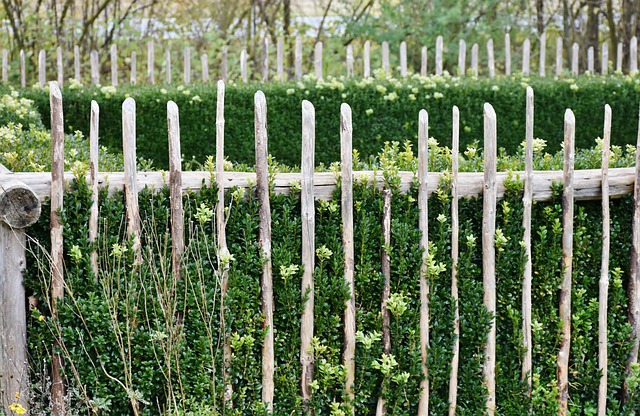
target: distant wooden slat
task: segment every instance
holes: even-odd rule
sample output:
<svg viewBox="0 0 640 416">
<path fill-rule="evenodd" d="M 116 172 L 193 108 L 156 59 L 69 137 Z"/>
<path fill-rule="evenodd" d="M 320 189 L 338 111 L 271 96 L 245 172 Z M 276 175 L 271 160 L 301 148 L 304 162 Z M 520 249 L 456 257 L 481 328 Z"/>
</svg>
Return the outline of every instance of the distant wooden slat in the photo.
<svg viewBox="0 0 640 416">
<path fill-rule="evenodd" d="M 403 78 L 407 76 L 407 47 L 406 42 L 402 41 L 400 45 L 400 69 L 401 75 Z"/>
<path fill-rule="evenodd" d="M 472 54 L 471 59 L 471 67 L 472 75 L 476 77 L 478 77 L 478 61 L 479 47 L 477 43 L 472 44 L 472 51 L 471 49 Z"/>
<path fill-rule="evenodd" d="M 172 80 L 172 76 L 171 55 L 171 51 L 168 49 L 165 53 L 165 80 L 166 84 L 171 84 Z"/>
<path fill-rule="evenodd" d="M 347 77 L 353 77 L 354 75 L 354 65 L 353 48 L 351 44 L 348 44 L 346 50 L 346 59 L 347 73 Z"/>
<path fill-rule="evenodd" d="M 623 51 L 623 45 L 620 41 L 617 45 L 616 64 L 616 69 L 617 73 L 622 71 Z"/>
<path fill-rule="evenodd" d="M 422 378 L 420 385 L 421 393 L 418 408 L 418 416 L 429 416 L 429 397 L 430 391 L 429 374 L 427 362 L 430 339 L 429 329 L 430 325 L 429 295 L 430 289 L 428 271 L 428 187 L 428 163 L 429 159 L 428 150 L 428 112 L 421 109 L 419 113 L 418 136 L 418 194 L 419 226 L 421 237 L 419 246 L 422 251 L 422 260 L 419 277 L 420 293 L 420 343 Z"/>
<path fill-rule="evenodd" d="M 112 86 L 118 86 L 118 59 L 117 46 L 116 44 L 112 44 L 110 50 L 111 72 L 111 82 Z"/>
<path fill-rule="evenodd" d="M 574 185 L 574 157 L 575 119 L 573 112 L 568 109 L 565 114 L 564 153 L 563 189 L 562 204 L 562 224 L 563 228 L 562 241 L 562 257 L 561 268 L 563 276 L 559 297 L 559 312 L 561 324 L 561 335 L 557 362 L 558 396 L 558 416 L 564 416 L 568 415 L 569 391 L 568 374 L 571 337 L 571 298 L 572 276 L 573 244 Z"/>
<path fill-rule="evenodd" d="M 579 74 L 579 46 L 577 43 L 573 43 L 572 47 L 571 64 L 571 74 L 575 76 Z"/>
<path fill-rule="evenodd" d="M 323 42 L 316 42 L 314 49 L 314 62 L 315 76 L 318 80 L 323 78 Z"/>
<path fill-rule="evenodd" d="M 228 50 L 227 45 L 222 46 L 221 55 L 221 79 L 226 83 L 228 79 Z"/>
<path fill-rule="evenodd" d="M 495 261 L 495 232 L 497 188 L 496 183 L 497 149 L 497 121 L 495 112 L 491 104 L 485 103 L 484 108 L 484 178 L 482 236 L 482 245 L 483 257 L 482 264 L 483 272 L 484 306 L 492 316 L 485 351 L 485 359 L 483 369 L 484 381 L 487 391 L 486 411 L 488 416 L 494 416 L 496 409 L 495 368 L 496 364 L 496 284 Z"/>
<path fill-rule="evenodd" d="M 64 68 L 63 55 L 62 48 L 57 46 L 56 51 L 57 75 L 57 79 L 59 87 L 62 88 L 64 84 Z"/>
<path fill-rule="evenodd" d="M 242 82 L 247 83 L 247 54 L 246 50 L 242 49 L 240 56 L 240 69 Z"/>
<path fill-rule="evenodd" d="M 81 82 L 80 57 L 80 53 L 79 46 L 75 44 L 74 49 L 74 77 L 76 81 Z"/>
<path fill-rule="evenodd" d="M 523 75 L 528 76 L 530 75 L 530 42 L 529 38 L 526 38 L 523 43 L 523 48 L 522 67 L 522 71 Z"/>
<path fill-rule="evenodd" d="M 461 38 L 459 42 L 458 65 L 458 75 L 462 77 L 466 75 L 466 42 L 462 39 Z"/>
<path fill-rule="evenodd" d="M 132 51 L 131 56 L 130 78 L 130 82 L 132 85 L 136 85 L 137 81 L 137 55 L 136 51 Z"/>
<path fill-rule="evenodd" d="M 437 75 L 442 75 L 443 69 L 443 51 L 444 47 L 443 42 L 443 37 L 439 34 L 436 39 L 436 61 L 435 66 L 436 64 L 435 73 Z"/>
<path fill-rule="evenodd" d="M 295 47 L 295 77 L 298 81 L 302 79 L 302 43 L 302 39 L 300 36 L 296 36 Z"/>
<path fill-rule="evenodd" d="M 599 350 L 598 367 L 601 374 L 598 392 L 598 416 L 606 416 L 607 412 L 607 393 L 608 371 L 608 322 L 607 318 L 608 306 L 609 272 L 610 236 L 610 221 L 608 169 L 610 154 L 611 112 L 611 107 L 607 104 L 605 107 L 605 113 L 602 152 L 602 241 L 601 272 L 599 284 L 599 317 L 598 321 L 599 333 L 598 342 Z"/>
<path fill-rule="evenodd" d="M 262 57 L 262 81 L 266 83 L 269 79 L 269 38 L 267 37 L 266 36 L 263 42 Z"/>
<path fill-rule="evenodd" d="M 507 31 L 507 33 L 505 33 L 505 40 L 504 38 L 505 46 L 505 75 L 509 76 L 510 74 L 511 76 L 511 46 L 510 35 Z"/>
<path fill-rule="evenodd" d="M 539 76 L 544 77 L 546 74 L 546 33 L 543 32 L 540 37 L 539 44 L 540 49 L 539 62 Z"/>
<path fill-rule="evenodd" d="M 24 50 L 20 50 L 20 55 L 19 53 L 20 61 L 20 71 L 21 87 L 24 88 L 26 87 L 26 68 L 25 55 Z"/>
<path fill-rule="evenodd" d="M 209 70 L 208 55 L 205 53 L 201 55 L 201 60 L 200 58 L 201 64 L 201 78 L 203 83 L 205 83 L 209 82 Z"/>
<path fill-rule="evenodd" d="M 268 150 L 267 137 L 267 114 L 266 99 L 262 91 L 258 91 L 255 95 L 255 130 L 256 152 L 256 191 L 259 204 L 259 216 L 260 220 L 259 231 L 259 239 L 258 243 L 262 261 L 262 268 L 261 289 L 264 338 L 262 352 L 262 400 L 269 412 L 273 412 L 274 385 L 274 348 L 273 315 L 274 310 L 273 299 L 272 265 L 271 256 L 271 215 L 269 195 Z"/>
<path fill-rule="evenodd" d="M 46 54 L 44 50 L 40 50 L 39 52 L 38 59 L 38 67 L 39 83 L 42 88 L 44 88 L 46 84 Z"/>
<path fill-rule="evenodd" d="M 428 66 L 428 50 L 426 46 L 423 46 L 421 50 L 421 67 L 420 74 L 423 78 L 427 76 Z"/>
<path fill-rule="evenodd" d="M 175 102 L 169 101 L 167 104 L 167 114 L 169 149 L 169 179 L 171 223 L 171 239 L 172 251 L 171 255 L 172 273 L 175 280 L 182 280 L 181 267 L 182 259 L 184 252 L 184 211 L 182 199 L 182 174 L 180 144 L 179 110 Z"/>
<path fill-rule="evenodd" d="M 635 73 L 638 69 L 638 53 L 637 55 L 638 44 L 637 37 L 633 36 L 630 40 L 629 57 L 629 70 L 631 74 Z"/>
<path fill-rule="evenodd" d="M 285 81 L 284 74 L 284 37 L 278 37 L 276 46 L 277 52 L 277 73 L 278 81 L 282 82 Z"/>
<path fill-rule="evenodd" d="M 191 84 L 191 48 L 187 46 L 187 47 L 184 48 L 183 55 L 183 81 L 185 85 L 187 85 Z"/>
<path fill-rule="evenodd" d="M 100 66 L 98 53 L 95 49 L 90 52 L 90 61 L 91 79 L 92 85 L 96 85 L 100 83 Z"/>
<path fill-rule="evenodd" d="M 154 40 L 152 39 L 147 42 L 147 77 L 149 84 L 155 84 L 155 57 Z"/>
<path fill-rule="evenodd" d="M 601 75 L 605 76 L 608 72 L 609 58 L 609 54 L 608 43 L 604 42 L 601 47 L 602 48 L 601 53 Z"/>
<path fill-rule="evenodd" d="M 370 69 L 370 41 L 368 40 L 364 42 L 363 57 L 363 78 L 367 78 L 371 76 Z"/>
<path fill-rule="evenodd" d="M 556 57 L 555 74 L 556 76 L 560 76 L 562 72 L 563 68 L 563 42 L 562 37 L 557 37 L 556 42 Z"/>
<path fill-rule="evenodd" d="M 315 269 L 315 211 L 314 198 L 315 134 L 315 109 L 309 101 L 304 100 L 302 104 L 302 140 L 301 179 L 301 199 L 302 259 L 303 273 L 301 287 L 301 297 L 307 299 L 303 306 L 300 335 L 301 339 L 300 353 L 301 375 L 301 388 L 303 405 L 308 408 L 313 393 L 310 384 L 314 378 L 314 357 L 312 345 L 312 341 L 314 334 L 314 278 L 313 274 Z"/>
<path fill-rule="evenodd" d="M 490 79 L 495 77 L 495 70 L 494 49 L 493 40 L 490 38 L 487 42 L 487 58 L 489 75 Z"/>
<path fill-rule="evenodd" d="M 382 60 L 382 68 L 386 74 L 390 74 L 390 55 L 388 42 L 384 41 L 383 41 L 381 46 Z"/>
<path fill-rule="evenodd" d="M 590 46 L 587 51 L 587 69 L 589 73 L 594 74 L 595 68 L 595 61 L 594 50 L 593 46 Z"/>
</svg>

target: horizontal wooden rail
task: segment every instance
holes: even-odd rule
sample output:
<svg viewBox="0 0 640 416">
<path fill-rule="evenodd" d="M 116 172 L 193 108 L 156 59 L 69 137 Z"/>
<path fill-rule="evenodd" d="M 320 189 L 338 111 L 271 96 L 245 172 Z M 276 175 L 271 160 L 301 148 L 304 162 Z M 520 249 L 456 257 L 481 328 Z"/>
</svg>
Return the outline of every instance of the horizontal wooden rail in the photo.
<svg viewBox="0 0 640 416">
<path fill-rule="evenodd" d="M 575 200 L 599 200 L 601 196 L 601 169 L 596 169 L 576 170 L 574 184 Z M 50 196 L 51 182 L 51 174 L 46 171 L 36 173 L 0 173 L 0 183 L 12 179 L 19 180 L 31 188 L 40 199 Z M 551 200 L 553 183 L 563 183 L 563 171 L 533 171 L 533 200 L 540 201 Z M 618 198 L 633 192 L 634 176 L 634 168 L 615 168 L 609 170 L 610 198 Z M 458 186 L 458 194 L 460 198 L 481 196 L 483 188 L 483 172 L 459 173 Z M 337 175 L 331 172 L 323 172 L 314 174 L 314 193 L 317 199 L 330 200 L 337 183 Z M 183 172 L 182 191 L 197 191 L 205 185 L 210 186 L 215 175 L 204 171 L 191 172 Z M 137 172 L 138 189 L 149 187 L 158 189 L 168 184 L 169 177 L 168 172 L 156 171 L 158 172 Z M 226 188 L 240 187 L 247 188 L 256 182 L 255 172 L 225 172 L 224 182 Z M 274 190 L 276 194 L 288 194 L 292 183 L 300 182 L 301 173 L 280 173 L 275 176 Z M 98 181 L 100 187 L 108 186 L 111 192 L 124 187 L 124 172 L 99 172 Z M 381 188 L 383 181 L 382 171 L 357 171 L 353 172 L 355 181 L 375 181 Z M 415 173 L 403 171 L 399 173 L 401 181 L 400 188 L 404 193 L 408 191 L 415 177 Z M 504 194 L 504 183 L 508 176 L 507 172 L 499 172 L 496 177 L 497 197 L 502 198 Z M 442 172 L 428 172 L 428 184 L 438 184 L 443 176 Z M 70 181 L 73 177 L 72 172 L 65 172 L 65 180 Z M 523 172 L 513 172 L 511 176 L 524 178 Z M 429 186 L 430 195 L 436 186 Z"/>
</svg>

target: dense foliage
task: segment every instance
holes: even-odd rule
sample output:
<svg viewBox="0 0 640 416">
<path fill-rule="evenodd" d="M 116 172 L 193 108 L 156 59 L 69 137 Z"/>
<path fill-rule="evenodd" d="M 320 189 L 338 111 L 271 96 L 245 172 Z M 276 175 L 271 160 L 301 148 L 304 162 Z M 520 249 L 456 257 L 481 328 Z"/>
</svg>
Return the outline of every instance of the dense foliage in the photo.
<svg viewBox="0 0 640 416">
<path fill-rule="evenodd" d="M 233 84 L 226 87 L 225 116 L 226 156 L 231 161 L 252 165 L 254 161 L 254 93 L 260 88 L 267 97 L 270 153 L 278 160 L 291 166 L 299 165 L 301 144 L 301 100 L 310 100 L 316 108 L 316 161 L 327 164 L 339 159 L 339 109 L 342 102 L 350 104 L 353 110 L 354 146 L 364 158 L 377 153 L 386 141 L 410 141 L 416 145 L 418 111 L 424 107 L 429 113 L 431 135 L 443 143 L 449 143 L 452 123 L 451 108 L 455 105 L 459 107 L 461 116 L 460 136 L 461 148 L 483 140 L 483 103 L 488 102 L 494 106 L 498 120 L 498 145 L 511 153 L 516 151 L 524 137 L 525 123 L 525 87 L 530 84 L 535 92 L 536 113 L 535 136 L 547 141 L 550 151 L 558 151 L 562 140 L 564 110 L 569 107 L 574 111 L 577 123 L 576 132 L 577 147 L 591 147 L 595 138 L 602 135 L 604 104 L 609 103 L 613 110 L 612 145 L 636 144 L 640 78 L 625 76 L 585 76 L 560 79 L 516 76 L 487 79 L 413 76 L 404 80 L 386 78 L 377 72 L 378 77 L 359 80 L 341 79 L 321 80 L 307 79 L 301 83 Z M 70 132 L 78 130 L 88 135 L 91 100 L 96 100 L 101 106 L 100 136 L 103 144 L 113 151 L 121 151 L 121 105 L 125 97 L 132 96 L 137 102 L 137 147 L 139 156 L 153 160 L 161 168 L 166 168 L 168 161 L 167 125 L 157 121 L 166 118 L 166 100 L 174 100 L 180 108 L 181 148 L 186 162 L 194 158 L 202 164 L 206 155 L 214 154 L 215 140 L 216 88 L 214 84 L 200 84 L 187 86 L 109 87 L 81 87 L 76 83 L 63 90 L 66 129 Z M 24 90 L 24 95 L 34 100 L 46 124 L 49 112 L 49 98 L 46 90 Z"/>
<path fill-rule="evenodd" d="M 89 189 L 81 180 L 67 193 L 63 210 L 67 291 L 59 306 L 59 322 L 51 319 L 47 298 L 50 269 L 46 258 L 49 220 L 47 213 L 29 233 L 46 247 L 32 244 L 26 283 L 39 302 L 29 321 L 29 342 L 34 372 L 34 405 L 46 404 L 47 370 L 54 334 L 61 333 L 71 407 L 100 414 L 265 414 L 261 398 L 261 350 L 264 331 L 260 303 L 261 261 L 257 242 L 258 218 L 254 190 L 230 189 L 227 193 L 227 239 L 231 256 L 216 256 L 214 207 L 217 201 L 215 187 L 185 195 L 185 226 L 188 238 L 180 281 L 170 271 L 169 199 L 167 189 L 143 191 L 140 198 L 142 226 L 142 264 L 135 266 L 131 241 L 126 237 L 123 194 L 101 194 L 100 239 L 95 245 L 88 242 Z M 347 415 L 352 407 L 358 415 L 374 414 L 379 396 L 384 397 L 390 414 L 415 415 L 421 381 L 419 330 L 419 274 L 421 258 L 416 186 L 407 195 L 399 192 L 394 172 L 416 168 L 412 150 L 391 144 L 379 154 L 377 167 L 385 172 L 385 185 L 393 192 L 391 246 L 385 247 L 381 233 L 382 199 L 379 189 L 366 182 L 356 182 L 354 199 L 357 327 L 355 402 L 348 401 L 343 385 L 345 372 L 341 364 L 343 303 L 348 296 L 344 286 L 339 198 L 316 202 L 315 336 L 313 346 L 317 366 L 311 406 L 318 414 Z M 502 415 L 523 415 L 532 407 L 534 415 L 557 415 L 555 380 L 558 332 L 557 292 L 561 278 L 561 211 L 558 199 L 534 204 L 533 232 L 533 323 L 534 349 L 533 394 L 529 398 L 519 376 L 523 357 L 521 325 L 521 276 L 524 259 L 521 242 L 522 184 L 515 176 L 508 182 L 506 196 L 499 202 L 496 234 L 498 298 L 497 402 Z M 300 319 L 304 298 L 300 293 L 301 261 L 301 228 L 299 184 L 292 182 L 291 195 L 272 195 L 276 370 L 275 415 L 304 414 L 299 392 Z M 577 203 L 575 222 L 573 300 L 574 305 L 570 381 L 572 414 L 593 415 L 597 394 L 597 305 L 601 239 L 601 216 L 598 202 Z M 474 198 L 460 201 L 460 261 L 459 265 L 460 325 L 459 415 L 479 415 L 484 409 L 486 390 L 482 381 L 483 350 L 490 318 L 483 305 L 481 230 L 482 199 Z M 429 268 L 431 323 L 429 364 L 431 414 L 447 412 L 454 311 L 451 296 L 451 228 L 449 188 L 445 180 L 429 199 Z M 628 275 L 632 197 L 612 201 L 611 285 L 609 299 L 609 413 L 628 415 L 637 399 L 638 373 L 627 379 L 632 389 L 632 402 L 621 404 L 621 389 L 630 341 L 625 288 Z M 380 259 L 383 249 L 391 253 L 391 355 L 382 355 L 380 303 L 383 283 Z M 450 162 L 449 150 L 430 142 L 431 169 L 446 169 Z M 224 334 L 228 337 L 233 355 L 225 377 L 222 348 Z M 222 410 L 226 379 L 233 384 L 233 409 Z M 221 311 L 221 272 L 229 272 L 229 292 Z M 100 271 L 96 277 L 91 271 L 90 253 L 97 249 Z M 482 158 L 476 152 L 466 158 L 469 167 Z M 550 156 L 537 154 L 537 166 Z"/>
</svg>

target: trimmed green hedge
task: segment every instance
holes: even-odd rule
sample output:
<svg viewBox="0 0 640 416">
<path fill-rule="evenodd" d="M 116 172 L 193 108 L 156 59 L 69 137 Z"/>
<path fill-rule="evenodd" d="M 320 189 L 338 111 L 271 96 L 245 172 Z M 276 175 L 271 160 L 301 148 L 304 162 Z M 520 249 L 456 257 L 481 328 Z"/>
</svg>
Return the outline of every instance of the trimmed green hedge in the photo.
<svg viewBox="0 0 640 416">
<path fill-rule="evenodd" d="M 578 147 L 592 147 L 595 138 L 602 136 L 604 105 L 610 103 L 613 113 L 612 144 L 624 145 L 636 142 L 638 125 L 638 97 L 640 78 L 619 75 L 605 78 L 586 75 L 575 79 L 501 77 L 494 79 L 457 78 L 448 76 L 424 78 L 414 76 L 405 80 L 378 78 L 359 80 L 334 79 L 323 81 L 308 79 L 301 83 L 228 85 L 225 100 L 225 153 L 230 161 L 253 165 L 254 159 L 254 122 L 253 95 L 260 88 L 267 97 L 270 153 L 279 161 L 291 166 L 300 164 L 301 134 L 301 101 L 307 99 L 314 104 L 316 111 L 316 162 L 326 164 L 339 160 L 339 108 L 342 101 L 351 104 L 353 111 L 354 148 L 364 157 L 377 153 L 385 141 L 417 140 L 418 111 L 424 107 L 429 113 L 431 135 L 444 144 L 450 143 L 452 105 L 458 105 L 461 115 L 461 148 L 476 141 L 483 142 L 483 103 L 488 102 L 494 106 L 498 117 L 498 144 L 513 153 L 524 139 L 525 127 L 525 87 L 530 84 L 535 92 L 536 113 L 535 136 L 548 141 L 548 151 L 558 151 L 563 135 L 563 115 L 566 108 L 573 109 L 577 120 L 576 137 Z M 215 151 L 216 84 L 198 84 L 189 86 L 91 87 L 72 86 L 63 90 L 65 118 L 68 131 L 80 130 L 88 136 L 91 100 L 96 100 L 101 106 L 100 134 L 102 142 L 112 151 L 121 151 L 121 102 L 130 95 L 137 103 L 138 156 L 155 160 L 157 167 L 164 168 L 168 165 L 166 107 L 167 100 L 174 100 L 180 108 L 182 151 L 186 161 L 194 158 L 200 162 Z M 34 100 L 47 124 L 49 120 L 49 99 L 46 90 L 32 89 L 23 91 L 23 95 Z"/>
</svg>

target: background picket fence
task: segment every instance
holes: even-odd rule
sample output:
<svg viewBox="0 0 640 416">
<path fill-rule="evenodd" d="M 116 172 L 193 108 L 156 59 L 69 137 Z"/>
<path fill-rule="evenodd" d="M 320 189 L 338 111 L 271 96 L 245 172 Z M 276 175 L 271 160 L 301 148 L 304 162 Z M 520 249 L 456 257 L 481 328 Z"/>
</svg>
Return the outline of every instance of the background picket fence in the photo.
<svg viewBox="0 0 640 416">
<path fill-rule="evenodd" d="M 259 90 L 255 95 L 255 128 L 256 156 L 255 173 L 224 172 L 224 82 L 219 80 L 216 128 L 216 153 L 215 176 L 208 172 L 181 172 L 179 109 L 173 101 L 167 103 L 167 112 L 170 167 L 168 176 L 160 172 L 138 172 L 136 166 L 136 102 L 128 97 L 122 105 L 124 172 L 98 172 L 98 140 L 99 106 L 92 101 L 90 143 L 91 149 L 90 172 L 87 178 L 93 197 L 88 237 L 95 242 L 98 237 L 98 188 L 125 189 L 127 232 L 133 237 L 134 247 L 140 257 L 140 219 L 138 211 L 138 190 L 146 186 L 169 186 L 171 206 L 172 271 L 179 277 L 184 249 L 184 216 L 182 193 L 215 183 L 218 188 L 217 240 L 219 253 L 227 253 L 223 210 L 226 189 L 234 187 L 254 188 L 260 204 L 259 248 L 264 259 L 261 286 L 266 331 L 263 352 L 262 400 L 271 408 L 274 400 L 273 291 L 271 264 L 270 178 L 268 169 L 267 106 L 264 94 Z M 606 105 L 601 169 L 574 171 L 574 138 L 576 123 L 571 109 L 566 111 L 564 126 L 564 171 L 533 171 L 533 152 L 534 95 L 530 86 L 527 90 L 525 171 L 516 173 L 524 180 L 523 242 L 527 255 L 522 283 L 523 297 L 523 346 L 526 352 L 521 375 L 531 388 L 532 351 L 531 305 L 531 201 L 551 199 L 553 183 L 563 182 L 563 273 L 559 310 L 563 326 L 558 358 L 557 384 L 559 393 L 560 414 L 566 414 L 568 406 L 568 367 L 571 309 L 572 230 L 574 201 L 601 199 L 603 215 L 603 246 L 600 288 L 599 369 L 602 373 L 599 389 L 599 414 L 604 414 L 607 394 L 607 310 L 609 230 L 609 199 L 633 193 L 635 198 L 629 303 L 635 341 L 630 363 L 637 362 L 640 319 L 639 261 L 640 257 L 640 164 L 636 158 L 636 168 L 608 169 L 611 111 Z M 11 392 L 24 391 L 28 381 L 24 287 L 20 284 L 24 260 L 24 228 L 34 223 L 39 214 L 39 201 L 49 197 L 51 202 L 51 296 L 53 320 L 56 316 L 56 301 L 64 297 L 63 233 L 59 211 L 62 207 L 65 184 L 73 175 L 64 171 L 64 126 L 61 91 L 54 81 L 50 85 L 52 144 L 52 171 L 48 173 L 0 172 L 0 184 L 11 182 L 30 196 L 33 207 L 31 216 L 21 223 L 12 223 L 5 215 L 0 237 L 7 243 L 1 256 L 4 280 L 0 279 L 2 334 L 13 334 L 0 345 L 0 380 L 4 410 L 15 400 Z M 301 322 L 301 380 L 303 401 L 310 400 L 314 358 L 311 346 L 313 336 L 315 199 L 329 199 L 340 181 L 344 256 L 344 278 L 351 295 L 344 308 L 344 364 L 347 370 L 347 390 L 352 397 L 358 393 L 352 389 L 355 372 L 355 309 L 352 181 L 366 179 L 384 189 L 383 172 L 352 171 L 351 110 L 347 104 L 342 104 L 340 129 L 341 173 L 314 173 L 315 117 L 313 104 L 305 100 L 302 104 L 302 158 L 301 173 L 276 174 L 274 182 L 275 193 L 289 193 L 292 179 L 301 183 L 303 295 L 309 290 Z M 489 312 L 496 312 L 495 240 L 496 202 L 502 196 L 507 173 L 496 173 L 496 115 L 490 103 L 484 105 L 484 173 L 458 173 L 458 150 L 459 114 L 455 106 L 453 112 L 451 192 L 452 196 L 452 296 L 457 306 L 458 199 L 483 195 L 482 231 L 484 303 Z M 414 180 L 418 182 L 421 238 L 419 243 L 426 261 L 428 253 L 428 197 L 438 185 L 444 172 L 428 172 L 428 114 L 423 109 L 419 115 L 418 173 L 400 172 L 401 189 L 407 191 Z M 426 363 L 429 343 L 429 286 L 424 265 L 420 274 L 420 332 L 423 373 L 427 375 Z M 484 381 L 488 389 L 487 412 L 492 416 L 495 411 L 495 362 L 496 334 L 494 318 L 485 349 Z M 66 414 L 63 403 L 65 388 L 61 370 L 61 357 L 54 354 L 52 378 L 53 415 Z M 383 189 L 384 208 L 381 222 L 384 241 L 390 240 L 391 191 Z M 449 401 L 453 415 L 456 404 L 458 353 L 458 341 L 454 345 Z M 381 259 L 386 288 L 381 297 L 383 322 L 390 317 L 385 301 L 388 296 L 389 263 L 388 253 Z M 420 414 L 428 414 L 429 385 L 426 377 L 422 384 Z M 388 326 L 383 325 L 383 348 L 388 349 L 390 334 Z M 227 379 L 226 396 L 232 398 L 234 385 Z M 384 400 L 380 397 L 377 414 L 384 414 Z M 231 354 L 227 339 L 224 349 L 225 358 Z M 94 252 L 92 263 L 96 274 L 98 266 Z M 456 318 L 455 331 L 459 333 L 459 322 Z M 26 406 L 28 397 L 18 399 Z"/>
<path fill-rule="evenodd" d="M 224 45 L 217 56 L 209 56 L 206 52 L 194 59 L 190 46 L 176 52 L 169 49 L 157 52 L 154 40 L 149 40 L 146 45 L 146 76 L 138 76 L 138 56 L 135 50 L 128 57 L 120 56 L 116 45 L 112 45 L 109 51 L 92 50 L 89 57 L 81 56 L 79 47 L 75 46 L 73 51 L 65 51 L 59 47 L 51 53 L 40 49 L 36 64 L 37 77 L 33 76 L 41 87 L 54 78 L 61 86 L 70 78 L 87 83 L 117 86 L 124 83 L 137 84 L 143 82 L 150 84 L 178 82 L 184 84 L 195 82 L 209 82 L 215 78 L 210 67 L 211 60 L 217 64 L 217 78 L 224 81 L 247 82 L 251 80 L 264 82 L 276 80 L 299 80 L 304 76 L 303 66 L 313 68 L 311 74 L 319 79 L 327 76 L 372 77 L 371 57 L 372 43 L 366 39 L 360 46 L 355 41 L 346 46 L 344 53 L 345 72 L 330 74 L 324 73 L 323 54 L 323 42 L 316 42 L 310 63 L 302 62 L 309 57 L 303 55 L 303 39 L 299 36 L 295 39 L 293 68 L 285 68 L 285 56 L 289 55 L 283 38 L 276 39 L 274 47 L 268 37 L 263 41 L 259 68 L 252 74 L 246 49 L 231 54 Z M 472 44 L 467 54 L 468 46 L 464 39 L 459 41 L 457 62 L 449 62 L 449 67 L 455 67 L 454 75 L 496 77 L 499 65 L 505 76 L 520 71 L 525 76 L 534 74 L 532 58 L 537 57 L 537 75 L 545 77 L 552 68 L 554 76 L 559 76 L 566 70 L 575 75 L 586 73 L 605 75 L 611 70 L 633 74 L 638 71 L 638 44 L 636 36 L 632 37 L 628 45 L 619 42 L 610 56 L 609 43 L 601 43 L 599 52 L 592 46 L 585 48 L 575 43 L 571 45 L 571 53 L 566 52 L 561 37 L 556 38 L 556 45 L 548 45 L 545 32 L 534 43 L 527 37 L 521 45 L 512 45 L 509 32 L 504 39 L 504 62 L 496 63 L 493 39 L 489 39 L 482 49 L 478 43 Z M 390 46 L 386 41 L 379 45 L 381 68 L 387 73 L 406 77 L 413 73 L 423 75 L 441 75 L 446 65 L 443 37 L 437 36 L 431 55 L 427 46 L 423 46 L 419 51 L 408 51 L 406 42 L 400 43 L 396 68 L 391 66 Z M 24 51 L 20 51 L 16 61 L 10 62 L 8 49 L 2 49 L 2 82 L 26 87 L 29 75 Z M 182 80 L 173 79 L 172 66 L 173 59 L 182 60 Z M 420 68 L 411 68 L 408 64 L 408 53 L 420 58 Z M 516 47 L 521 51 L 522 63 L 512 63 L 511 53 Z M 552 67 L 547 61 L 547 47 L 555 48 L 555 61 Z M 11 67 L 15 71 L 19 67 L 20 79 L 10 79 Z M 623 55 L 627 50 L 629 55 L 628 67 L 623 68 Z M 81 70 L 89 61 L 90 75 L 83 74 Z M 193 64 L 199 61 L 201 69 L 193 68 Z M 275 67 L 271 64 L 275 48 Z M 587 59 L 579 56 L 586 51 Z M 104 82 L 104 76 L 110 76 L 109 81 Z M 237 71 L 228 71 L 232 65 Z M 47 63 L 56 69 L 48 69 Z M 73 72 L 66 70 L 73 66 Z M 160 80 L 161 73 L 165 79 Z"/>
</svg>

